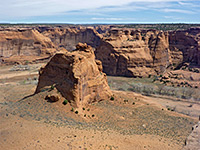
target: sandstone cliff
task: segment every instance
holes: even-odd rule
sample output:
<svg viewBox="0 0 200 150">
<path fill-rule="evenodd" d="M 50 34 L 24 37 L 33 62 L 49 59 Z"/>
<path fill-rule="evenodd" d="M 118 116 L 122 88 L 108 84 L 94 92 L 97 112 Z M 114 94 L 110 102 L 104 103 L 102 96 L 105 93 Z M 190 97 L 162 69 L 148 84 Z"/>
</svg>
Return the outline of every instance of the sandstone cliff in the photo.
<svg viewBox="0 0 200 150">
<path fill-rule="evenodd" d="M 54 45 L 49 38 L 44 36 L 37 31 L 38 30 L 30 29 L 19 29 L 17 30 L 11 29 L 0 30 L 0 57 L 7 58 L 9 58 L 19 56 L 49 56 L 52 52 L 56 52 L 55 51 Z"/>
<path fill-rule="evenodd" d="M 145 31 L 133 30 L 125 29 L 127 30 L 119 29 L 113 29 L 106 35 L 100 45 L 95 52 L 97 59 L 101 60 L 103 64 L 103 68 L 106 73 L 110 75 L 133 76 L 146 76 L 149 74 L 154 74 L 164 72 L 167 67 L 170 63 L 169 47 L 168 42 L 168 32 L 155 31 L 151 30 Z"/>
<path fill-rule="evenodd" d="M 107 81 L 106 74 L 103 73 L 101 63 L 100 61 L 95 61 L 95 56 L 92 47 L 88 46 L 87 44 L 83 44 L 79 43 L 74 51 L 65 53 L 59 53 L 52 57 L 50 61 L 45 67 L 40 70 L 39 82 L 37 87 L 36 92 L 37 93 L 50 86 L 54 86 L 61 94 L 64 98 L 71 102 L 72 106 L 78 107 L 90 104 L 91 103 L 105 99 L 110 99 L 111 93 Z"/>
<path fill-rule="evenodd" d="M 144 76 L 163 73 L 170 69 L 176 69 L 180 68 L 185 63 L 189 63 L 190 66 L 195 67 L 199 67 L 200 57 L 200 41 L 199 37 L 200 33 L 200 28 L 193 28 L 186 30 L 182 30 L 176 31 L 166 32 L 155 30 L 144 30 L 126 29 L 122 29 L 117 28 L 109 30 L 104 36 L 100 44 L 97 48 L 95 52 L 97 59 L 101 60 L 103 64 L 103 69 L 106 73 L 110 75 L 131 76 Z"/>
<path fill-rule="evenodd" d="M 68 50 L 72 50 L 75 49 L 76 45 L 80 42 L 82 43 L 86 43 L 91 46 L 95 48 L 100 45 L 100 36 L 97 31 L 92 28 L 88 28 L 81 27 L 77 28 L 56 28 L 48 29 L 41 33 L 45 36 L 50 38 L 54 44 L 58 47 L 63 47 Z"/>
<path fill-rule="evenodd" d="M 115 75 L 135 77 L 142 77 L 150 75 L 148 74 L 155 75 L 162 74 L 171 70 L 182 68 L 185 64 L 189 64 L 187 70 L 198 70 L 200 63 L 200 28 L 191 28 L 187 30 L 165 31 L 166 32 L 151 29 L 147 30 L 138 30 L 130 28 L 120 28 L 116 26 L 103 26 L 86 27 L 80 26 L 64 26 L 56 27 L 46 26 L 31 28 L 22 28 L 13 30 L 11 29 L 2 29 L 0 32 L 0 62 L 10 59 L 16 61 L 20 59 L 36 59 L 35 56 L 45 56 L 41 58 L 49 57 L 57 51 L 63 51 L 75 49 L 76 44 L 80 42 L 85 43 L 93 47 L 97 59 L 101 60 L 103 65 L 103 71 L 109 75 Z M 20 56 L 22 57 L 15 57 Z"/>
<path fill-rule="evenodd" d="M 181 65 L 186 62 L 191 64 L 192 65 L 196 66 L 197 64 L 199 67 L 200 63 L 200 28 L 191 28 L 187 30 L 182 30 L 170 32 L 169 37 L 169 47 L 171 51 L 171 55 L 173 64 L 177 66 L 180 65 Z"/>
</svg>

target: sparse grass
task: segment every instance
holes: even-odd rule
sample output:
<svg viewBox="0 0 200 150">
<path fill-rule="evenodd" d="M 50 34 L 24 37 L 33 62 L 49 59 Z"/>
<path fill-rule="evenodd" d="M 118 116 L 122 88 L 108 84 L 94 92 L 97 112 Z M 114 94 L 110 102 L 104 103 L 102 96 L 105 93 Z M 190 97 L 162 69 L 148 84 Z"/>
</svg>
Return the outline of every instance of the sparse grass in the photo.
<svg viewBox="0 0 200 150">
<path fill-rule="evenodd" d="M 156 82 L 161 79 L 155 76 L 152 78 L 141 78 L 143 79 L 137 78 L 132 78 L 120 77 L 116 77 L 108 76 L 108 81 L 111 88 L 112 89 L 116 90 L 114 89 L 120 90 L 118 89 L 123 89 L 123 91 L 132 91 L 134 92 L 143 94 L 147 96 L 154 95 L 172 96 L 173 97 L 187 99 L 192 99 L 198 101 L 200 101 L 200 95 L 198 94 L 200 91 L 198 87 L 194 88 L 188 87 L 181 87 L 178 83 L 176 88 L 173 84 L 172 86 L 166 84 L 170 81 Z M 187 81 L 181 84 L 184 85 L 188 85 Z M 154 81 L 155 79 L 155 82 L 151 82 Z"/>
</svg>

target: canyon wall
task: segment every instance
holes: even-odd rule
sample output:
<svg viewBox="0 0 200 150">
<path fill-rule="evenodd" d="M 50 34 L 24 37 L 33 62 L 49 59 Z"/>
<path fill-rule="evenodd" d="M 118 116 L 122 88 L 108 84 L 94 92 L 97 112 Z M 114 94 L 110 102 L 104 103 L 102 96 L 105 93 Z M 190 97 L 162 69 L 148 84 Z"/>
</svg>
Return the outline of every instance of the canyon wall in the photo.
<svg viewBox="0 0 200 150">
<path fill-rule="evenodd" d="M 200 51 L 200 45 L 199 47 L 200 40 L 199 38 L 200 32 L 199 28 L 192 29 L 178 31 L 166 32 L 155 30 L 144 30 L 122 29 L 111 29 L 108 33 L 104 35 L 103 39 L 100 45 L 95 52 L 97 59 L 101 60 L 103 64 L 103 68 L 105 72 L 109 75 L 132 76 L 137 76 L 139 77 L 148 76 L 149 74 L 154 75 L 158 74 L 163 73 L 169 69 L 175 69 L 176 67 L 180 67 L 185 63 L 189 63 L 189 65 L 195 67 L 199 67 Z"/>
<path fill-rule="evenodd" d="M 105 26 L 88 27 L 84 26 L 68 27 L 45 27 L 26 29 L 7 30 L 5 29 L 0 31 L 0 57 L 3 58 L 15 56 L 28 56 L 26 55 L 39 56 L 45 54 L 50 54 L 52 55 L 61 50 L 67 51 L 66 49 L 70 51 L 74 50 L 77 43 L 82 42 L 92 46 L 96 56 L 96 59 L 102 60 L 103 71 L 109 75 L 114 75 L 136 77 L 142 77 L 150 75 L 158 75 L 156 74 L 164 73 L 169 70 L 178 69 L 186 63 L 191 67 L 195 67 L 199 68 L 200 62 L 200 28 L 191 28 L 186 30 L 168 31 L 162 31 L 150 29 L 149 30 L 145 29 L 119 28 L 109 26 Z"/>
<path fill-rule="evenodd" d="M 143 30 L 144 31 L 136 30 L 124 30 L 116 29 L 112 30 L 104 36 L 103 41 L 100 46 L 96 49 L 95 53 L 97 58 L 102 61 L 104 70 L 107 74 L 113 75 L 128 76 L 146 76 L 149 74 L 154 74 L 164 72 L 166 68 L 170 65 L 171 58 L 169 53 L 168 34 L 167 32 L 158 31 L 154 30 L 147 30 L 149 31 Z"/>
<path fill-rule="evenodd" d="M 196 65 L 200 65 L 200 28 L 191 28 L 187 30 L 174 31 L 170 32 L 169 37 L 169 47 L 171 52 L 172 62 L 177 65 L 187 62 L 194 66 Z"/>
<path fill-rule="evenodd" d="M 95 48 L 98 46 L 99 46 L 101 40 L 100 39 L 101 35 L 95 30 L 92 28 L 87 28 L 82 27 L 78 28 L 56 28 L 48 29 L 42 32 L 43 35 L 50 38 L 53 43 L 59 48 L 59 47 L 63 47 L 68 50 L 72 50 L 75 49 L 76 43 L 77 45 L 80 41 L 82 43 L 86 43 L 91 46 Z"/>
<path fill-rule="evenodd" d="M 3 57 L 19 56 L 23 55 L 28 56 L 34 55 L 38 56 L 42 54 L 46 54 L 52 50 L 54 50 L 54 45 L 49 38 L 44 36 L 36 30 L 28 29 L 24 29 L 26 30 L 6 30 L 0 31 L 0 56 Z"/>
</svg>

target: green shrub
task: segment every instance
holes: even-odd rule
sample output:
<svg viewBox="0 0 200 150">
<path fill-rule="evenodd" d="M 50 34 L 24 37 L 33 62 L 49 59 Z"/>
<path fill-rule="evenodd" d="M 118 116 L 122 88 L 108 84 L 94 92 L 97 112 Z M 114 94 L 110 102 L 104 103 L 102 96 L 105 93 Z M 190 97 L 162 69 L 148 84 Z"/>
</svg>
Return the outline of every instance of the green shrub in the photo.
<svg viewBox="0 0 200 150">
<path fill-rule="evenodd" d="M 71 110 L 73 113 L 74 109 L 74 108 L 72 108 Z"/>
<path fill-rule="evenodd" d="M 54 90 L 55 86 L 53 85 L 51 85 L 51 90 Z"/>
<path fill-rule="evenodd" d="M 128 100 L 124 100 L 124 103 L 128 102 Z"/>
<path fill-rule="evenodd" d="M 133 102 L 132 105 L 135 105 L 135 102 Z"/>
<path fill-rule="evenodd" d="M 88 111 L 90 111 L 89 107 L 87 110 Z"/>
<path fill-rule="evenodd" d="M 85 110 L 84 106 L 82 109 Z"/>
<path fill-rule="evenodd" d="M 63 103 L 65 106 L 68 102 L 69 101 L 65 99 L 63 102 Z"/>
<path fill-rule="evenodd" d="M 86 117 L 86 114 L 84 114 L 84 117 Z"/>
<path fill-rule="evenodd" d="M 78 114 L 78 111 L 75 111 L 76 114 Z"/>
<path fill-rule="evenodd" d="M 94 115 L 93 113 L 92 117 L 96 116 Z"/>
<path fill-rule="evenodd" d="M 114 98 L 112 95 L 110 99 L 111 100 L 112 100 L 113 102 Z"/>
</svg>

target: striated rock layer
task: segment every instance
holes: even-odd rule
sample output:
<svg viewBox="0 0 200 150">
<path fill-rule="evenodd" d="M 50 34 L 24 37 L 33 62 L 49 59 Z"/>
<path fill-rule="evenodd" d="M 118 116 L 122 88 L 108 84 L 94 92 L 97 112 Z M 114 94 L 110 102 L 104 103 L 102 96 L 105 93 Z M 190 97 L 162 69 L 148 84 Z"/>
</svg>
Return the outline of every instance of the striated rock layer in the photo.
<svg viewBox="0 0 200 150">
<path fill-rule="evenodd" d="M 8 58 L 12 59 L 12 57 L 15 57 L 16 61 L 17 60 L 21 59 L 21 56 L 50 56 L 52 52 L 56 52 L 55 51 L 54 45 L 49 38 L 44 36 L 36 30 L 34 29 L 25 29 L 19 30 L 9 29 L 1 31 L 0 32 L 0 57 L 4 58 Z"/>
<path fill-rule="evenodd" d="M 104 40 L 98 48 L 97 48 L 95 52 L 97 59 L 101 60 L 103 64 L 103 68 L 106 73 L 110 75 L 131 76 L 146 76 L 149 74 L 154 74 L 164 72 L 170 64 L 171 59 L 169 53 L 168 34 L 160 31 L 152 30 L 147 31 L 131 30 L 122 30 L 116 29 L 110 31 L 104 38 Z"/>
<path fill-rule="evenodd" d="M 112 94 L 108 85 L 107 82 L 106 74 L 102 72 L 102 67 L 100 61 L 95 62 L 95 56 L 92 47 L 88 46 L 87 44 L 83 44 L 79 43 L 74 51 L 65 53 L 59 53 L 52 57 L 52 58 L 46 66 L 40 70 L 39 75 L 39 82 L 35 93 L 38 93 L 46 88 L 50 86 L 54 86 L 61 94 L 65 98 L 70 101 L 73 106 L 78 107 L 90 104 L 91 103 L 105 99 L 109 99 Z"/>
<path fill-rule="evenodd" d="M 145 30 L 123 29 L 112 29 L 104 35 L 100 45 L 96 48 L 95 54 L 98 59 L 102 61 L 103 67 L 104 72 L 110 75 L 131 76 L 137 76 L 141 77 L 151 75 L 163 73 L 170 69 L 180 68 L 185 63 L 189 63 L 190 66 L 199 67 L 200 57 L 200 41 L 199 37 L 200 33 L 200 28 L 190 28 L 192 29 L 167 32 L 155 30 Z"/>
<path fill-rule="evenodd" d="M 196 66 L 194 65 L 200 66 L 200 28 L 191 28 L 187 30 L 172 31 L 169 35 L 169 46 L 171 53 L 172 60 L 174 64 L 179 65 L 180 65 L 186 62 L 191 63 L 189 64 Z"/>
<path fill-rule="evenodd" d="M 95 48 L 98 46 L 99 46 L 101 40 L 100 39 L 101 36 L 95 29 L 91 28 L 78 27 L 76 28 L 56 28 L 48 29 L 42 32 L 43 35 L 50 38 L 54 44 L 58 47 L 63 47 L 68 50 L 72 50 L 76 48 L 75 47 L 79 42 L 84 43 L 86 43 L 91 46 Z"/>
<path fill-rule="evenodd" d="M 17 29 L 13 30 L 9 29 L 4 29 L 0 31 L 0 64 L 3 60 L 17 56 L 33 56 L 53 55 L 55 52 L 60 51 L 72 50 L 76 48 L 76 44 L 80 42 L 85 43 L 93 47 L 97 59 L 99 59 L 102 63 L 104 72 L 109 75 L 127 76 L 134 77 L 142 77 L 150 75 L 155 75 L 162 74 L 171 70 L 179 69 L 186 64 L 190 69 L 197 70 L 200 68 L 200 28 L 191 28 L 186 30 L 168 31 L 155 30 L 151 29 L 147 30 L 128 28 L 113 27 L 108 25 L 109 26 L 96 26 L 92 27 L 78 26 L 43 27 L 26 29 Z M 19 61 L 19 57 L 14 59 Z"/>
</svg>

